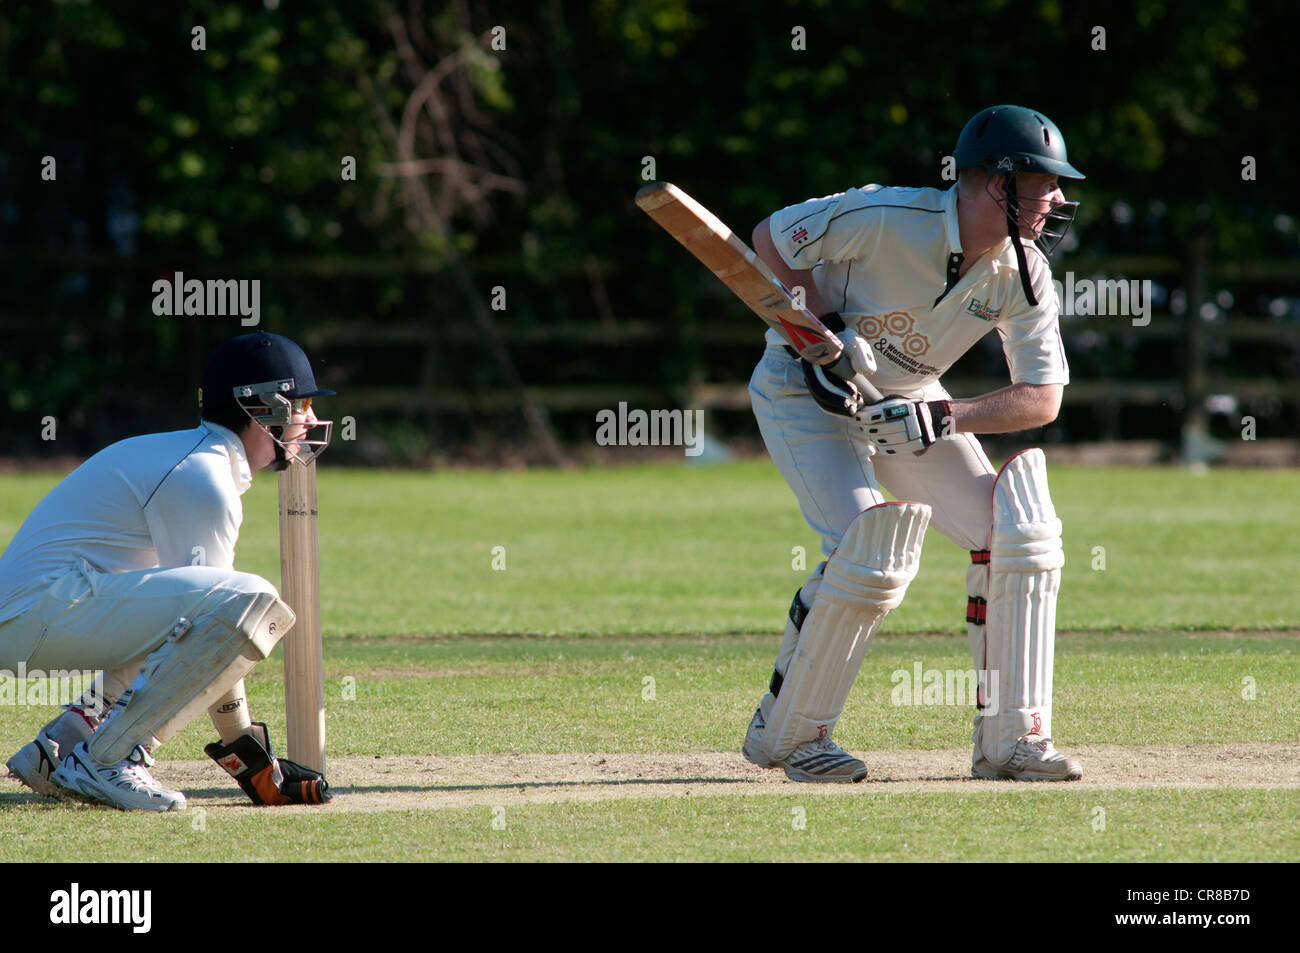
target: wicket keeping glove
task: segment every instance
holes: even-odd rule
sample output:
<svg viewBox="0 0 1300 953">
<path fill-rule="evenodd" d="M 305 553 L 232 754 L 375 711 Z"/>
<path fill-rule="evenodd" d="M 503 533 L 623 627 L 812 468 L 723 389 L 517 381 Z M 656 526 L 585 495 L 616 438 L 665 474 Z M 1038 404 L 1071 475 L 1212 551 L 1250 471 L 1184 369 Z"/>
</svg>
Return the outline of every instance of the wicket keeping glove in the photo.
<svg viewBox="0 0 1300 953">
<path fill-rule="evenodd" d="M 896 395 L 889 395 L 881 401 L 864 408 L 858 415 L 858 420 L 867 436 L 880 453 L 895 454 L 903 450 L 910 450 L 919 455 L 937 440 L 951 432 L 952 417 L 950 404 L 947 400 L 915 401 Z"/>
<path fill-rule="evenodd" d="M 877 369 L 874 354 L 866 341 L 853 330 L 845 330 L 836 335 L 843 345 L 843 353 L 832 369 L 801 359 L 800 363 L 809 392 L 824 411 L 837 416 L 854 417 L 867 402 L 863 390 L 853 381 L 860 375 L 864 378 Z"/>
<path fill-rule="evenodd" d="M 206 745 L 204 751 L 233 778 L 256 805 L 311 804 L 327 803 L 332 798 L 324 776 L 292 761 L 274 756 L 266 724 L 253 722 L 251 733 L 247 733 L 228 745 L 218 742 Z"/>
</svg>

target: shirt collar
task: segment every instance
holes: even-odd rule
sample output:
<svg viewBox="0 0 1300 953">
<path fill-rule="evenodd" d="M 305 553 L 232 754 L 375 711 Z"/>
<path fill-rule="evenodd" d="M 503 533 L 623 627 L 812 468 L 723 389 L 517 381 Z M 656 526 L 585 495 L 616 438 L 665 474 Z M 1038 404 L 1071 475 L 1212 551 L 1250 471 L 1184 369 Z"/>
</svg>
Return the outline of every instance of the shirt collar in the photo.
<svg viewBox="0 0 1300 953">
<path fill-rule="evenodd" d="M 960 234 L 958 219 L 957 204 L 958 188 L 955 182 L 944 194 L 943 211 L 944 221 L 948 244 L 951 253 L 961 253 Z"/>
<path fill-rule="evenodd" d="M 252 475 L 242 441 L 234 431 L 211 421 L 204 420 L 201 425 L 223 441 L 227 445 L 231 466 L 231 473 L 240 495 L 244 494 L 251 485 Z"/>
<path fill-rule="evenodd" d="M 943 208 L 945 229 L 950 253 L 963 253 L 960 241 L 960 232 L 957 208 L 958 188 L 955 182 L 944 194 Z M 998 246 L 986 256 L 994 274 L 1004 271 L 1018 271 L 1014 253 L 1009 238 L 1004 237 Z"/>
</svg>

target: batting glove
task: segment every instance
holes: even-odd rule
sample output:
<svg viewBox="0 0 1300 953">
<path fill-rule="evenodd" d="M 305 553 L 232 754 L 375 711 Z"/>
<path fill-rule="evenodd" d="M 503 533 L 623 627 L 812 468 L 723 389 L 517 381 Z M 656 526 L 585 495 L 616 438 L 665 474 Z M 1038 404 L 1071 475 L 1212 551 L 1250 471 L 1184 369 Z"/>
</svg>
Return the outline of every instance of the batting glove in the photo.
<svg viewBox="0 0 1300 953">
<path fill-rule="evenodd" d="M 218 741 L 205 746 L 204 751 L 233 778 L 256 805 L 306 804 L 322 804 L 332 799 L 323 775 L 292 761 L 274 756 L 266 724 L 254 722 L 252 733 L 245 734 L 227 746 Z"/>
<path fill-rule="evenodd" d="M 863 389 L 854 381 L 860 376 L 864 379 L 877 368 L 874 353 L 867 342 L 853 330 L 844 330 L 837 335 L 843 346 L 843 353 L 832 369 L 800 359 L 803 374 L 810 393 L 821 408 L 832 415 L 854 417 L 866 403 Z"/>
<path fill-rule="evenodd" d="M 950 403 L 946 400 L 928 401 L 915 401 L 892 394 L 883 400 L 864 408 L 857 417 L 868 438 L 881 453 L 894 454 L 906 449 L 918 454 L 923 452 L 937 440 L 951 432 L 952 418 Z"/>
</svg>

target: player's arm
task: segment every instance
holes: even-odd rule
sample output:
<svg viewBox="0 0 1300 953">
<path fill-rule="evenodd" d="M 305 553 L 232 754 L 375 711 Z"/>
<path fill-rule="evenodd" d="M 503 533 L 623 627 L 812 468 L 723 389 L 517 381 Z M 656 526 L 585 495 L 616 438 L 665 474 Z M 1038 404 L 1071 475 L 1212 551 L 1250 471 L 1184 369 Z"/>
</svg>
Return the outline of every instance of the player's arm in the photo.
<svg viewBox="0 0 1300 953">
<path fill-rule="evenodd" d="M 1064 385 L 1057 383 L 1037 384 L 1019 382 L 976 398 L 957 400 L 946 399 L 925 401 L 893 395 L 863 408 L 854 416 L 868 440 L 882 453 L 891 454 L 903 452 L 922 453 L 938 440 L 955 433 L 1003 433 L 1043 426 L 1054 420 L 1059 410 Z"/>
<path fill-rule="evenodd" d="M 751 237 L 755 247 L 755 254 L 772 268 L 773 272 L 788 289 L 804 288 L 804 308 L 823 321 L 838 338 L 843 346 L 845 355 L 834 368 L 817 366 L 806 360 L 800 361 L 806 384 L 812 397 L 827 412 L 841 416 L 852 416 L 866 402 L 881 396 L 870 382 L 870 375 L 876 371 L 876 360 L 869 344 L 853 330 L 845 328 L 839 315 L 831 312 L 812 279 L 811 269 L 794 269 L 787 265 L 772 239 L 769 217 L 755 227 Z"/>
<path fill-rule="evenodd" d="M 964 432 L 978 434 L 1004 433 L 1044 426 L 1055 420 L 1061 405 L 1063 385 L 1058 383 L 1044 384 L 1017 383 L 975 398 L 947 401 L 951 423 L 946 432 Z"/>
<path fill-rule="evenodd" d="M 771 237 L 769 216 L 756 226 L 751 236 L 752 246 L 756 254 L 769 266 L 787 288 L 793 290 L 797 287 L 803 287 L 805 298 L 805 308 L 819 318 L 833 311 L 822 298 L 812 278 L 811 269 L 792 269 L 785 262 Z"/>
</svg>

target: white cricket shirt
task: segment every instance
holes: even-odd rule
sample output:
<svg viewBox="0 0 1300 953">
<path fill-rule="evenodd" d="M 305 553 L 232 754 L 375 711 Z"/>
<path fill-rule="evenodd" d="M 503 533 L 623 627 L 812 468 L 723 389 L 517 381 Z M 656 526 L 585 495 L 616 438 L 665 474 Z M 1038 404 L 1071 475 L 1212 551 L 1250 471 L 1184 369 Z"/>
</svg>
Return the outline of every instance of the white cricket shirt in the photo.
<svg viewBox="0 0 1300 953">
<path fill-rule="evenodd" d="M 83 559 L 96 571 L 108 573 L 193 565 L 232 569 L 242 514 L 241 496 L 251 484 L 251 473 L 241 441 L 230 429 L 205 421 L 197 429 L 140 436 L 114 443 L 90 458 L 58 484 L 36 505 L 0 557 L 0 623 L 30 610 L 47 587 Z"/>
<path fill-rule="evenodd" d="M 1059 309 L 1048 262 L 1036 246 L 1026 242 L 1025 253 L 1038 306 L 1031 308 L 1025 297 L 1010 239 L 982 257 L 958 281 L 955 256 L 961 253 L 957 209 L 957 189 L 899 188 L 871 185 L 784 208 L 770 218 L 771 237 L 787 265 L 796 269 L 813 268 L 812 279 L 827 304 L 841 313 L 847 327 L 857 331 L 873 346 L 879 370 L 870 379 L 883 393 L 916 396 L 993 328 L 1000 334 L 1012 382 L 1067 384 L 1070 378 L 1058 324 Z M 770 342 L 785 343 L 775 331 L 768 331 Z"/>
</svg>

